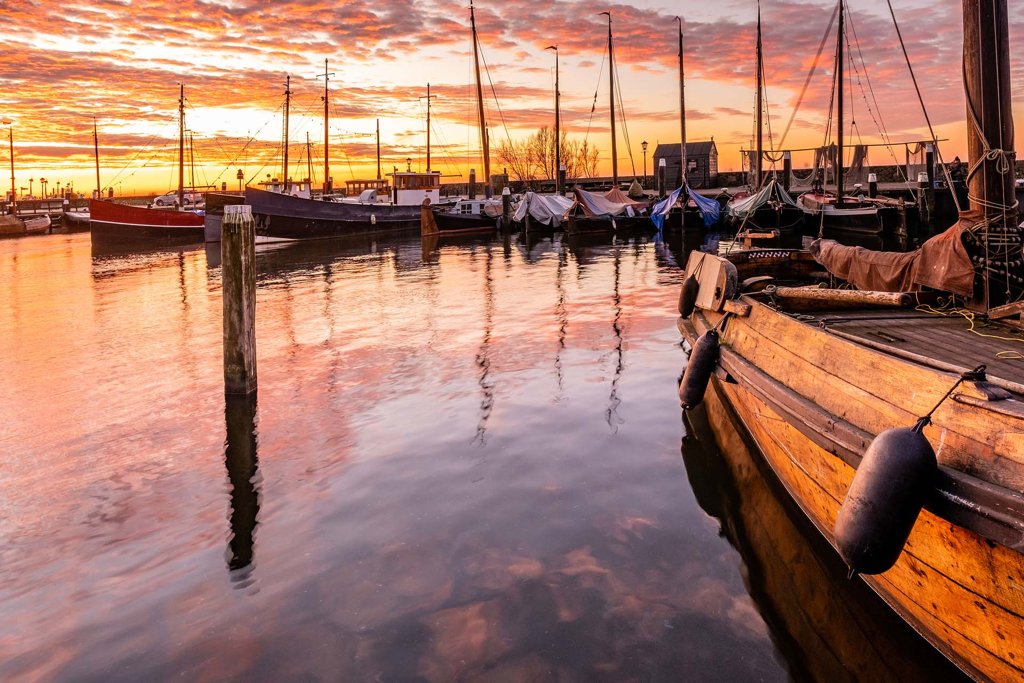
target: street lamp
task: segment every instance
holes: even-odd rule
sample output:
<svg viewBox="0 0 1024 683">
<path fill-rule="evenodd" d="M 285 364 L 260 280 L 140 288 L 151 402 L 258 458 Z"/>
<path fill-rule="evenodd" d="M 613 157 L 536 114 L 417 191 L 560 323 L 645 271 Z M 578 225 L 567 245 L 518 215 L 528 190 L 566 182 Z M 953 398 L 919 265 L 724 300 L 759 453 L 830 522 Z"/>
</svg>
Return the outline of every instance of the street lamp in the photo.
<svg viewBox="0 0 1024 683">
<path fill-rule="evenodd" d="M 407 160 L 407 172 L 411 172 L 411 157 L 407 157 L 406 162 Z"/>
<path fill-rule="evenodd" d="M 644 162 L 643 161 L 644 173 L 644 183 L 646 186 L 647 180 L 646 159 L 648 147 L 648 143 L 645 139 L 641 144 L 643 152 L 643 156 Z"/>
<path fill-rule="evenodd" d="M 244 176 L 243 170 L 240 167 L 237 171 L 236 177 L 239 182 L 239 192 L 242 192 L 242 187 Z"/>
<path fill-rule="evenodd" d="M 39 180 L 41 187 L 41 197 L 46 200 L 46 189 L 47 181 L 45 177 L 41 177 Z"/>
</svg>

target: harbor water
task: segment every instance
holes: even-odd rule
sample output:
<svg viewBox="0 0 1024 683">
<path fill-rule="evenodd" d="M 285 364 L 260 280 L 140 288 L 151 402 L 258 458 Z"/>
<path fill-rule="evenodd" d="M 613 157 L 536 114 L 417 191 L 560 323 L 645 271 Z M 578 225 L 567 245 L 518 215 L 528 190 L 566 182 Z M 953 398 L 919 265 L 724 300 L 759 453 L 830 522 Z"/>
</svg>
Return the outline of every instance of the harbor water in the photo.
<svg viewBox="0 0 1024 683">
<path fill-rule="evenodd" d="M 731 448 L 682 420 L 675 387 L 684 358 L 675 324 L 681 249 L 653 239 L 581 244 L 557 237 L 423 241 L 417 237 L 260 246 L 257 251 L 258 398 L 226 402 L 223 394 L 220 273 L 217 247 L 112 254 L 93 249 L 87 233 L 0 240 L 0 680 L 89 681 L 189 680 L 546 681 L 700 680 L 704 681 L 887 680 L 887 650 L 907 649 L 899 676 L 949 680 L 956 674 L 899 620 L 886 617 L 860 582 L 847 582 L 834 558 L 819 560 L 758 484 L 721 465 Z M 829 635 L 833 629 L 853 637 L 866 630 L 866 644 Z"/>
</svg>

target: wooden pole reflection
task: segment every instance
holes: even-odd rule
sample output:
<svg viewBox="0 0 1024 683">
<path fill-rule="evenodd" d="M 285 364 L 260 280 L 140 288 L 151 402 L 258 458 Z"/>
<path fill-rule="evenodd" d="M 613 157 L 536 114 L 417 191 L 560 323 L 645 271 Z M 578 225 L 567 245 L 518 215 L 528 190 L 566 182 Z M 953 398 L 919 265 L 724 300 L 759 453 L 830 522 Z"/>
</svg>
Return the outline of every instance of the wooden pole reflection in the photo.
<svg viewBox="0 0 1024 683">
<path fill-rule="evenodd" d="M 225 461 L 230 487 L 230 533 L 226 555 L 229 572 L 233 582 L 245 586 L 250 585 L 254 559 L 254 535 L 258 521 L 260 489 L 258 475 L 258 442 L 256 428 L 256 417 L 257 401 L 255 395 L 225 395 L 225 411 L 226 433 Z"/>
</svg>

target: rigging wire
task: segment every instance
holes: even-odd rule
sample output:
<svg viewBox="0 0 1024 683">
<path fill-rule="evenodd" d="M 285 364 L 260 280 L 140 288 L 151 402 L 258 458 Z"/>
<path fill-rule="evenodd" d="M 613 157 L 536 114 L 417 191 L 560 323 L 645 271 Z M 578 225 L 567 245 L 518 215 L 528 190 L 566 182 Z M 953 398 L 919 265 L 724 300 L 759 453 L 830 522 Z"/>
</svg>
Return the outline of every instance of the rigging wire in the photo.
<svg viewBox="0 0 1024 683">
<path fill-rule="evenodd" d="M 612 64 L 616 77 L 616 89 L 618 98 L 619 110 L 622 122 L 622 127 L 625 140 L 634 178 L 636 177 L 635 161 L 633 156 L 633 152 L 629 137 L 622 95 L 621 86 L 622 80 L 618 71 L 617 64 Z"/>
<path fill-rule="evenodd" d="M 598 83 L 596 87 L 586 133 L 584 139 L 585 144 L 588 140 L 591 126 L 596 109 L 597 100 L 603 76 L 604 65 L 608 55 L 607 46 L 606 44 L 602 57 L 601 63 L 598 70 Z"/>
<path fill-rule="evenodd" d="M 814 75 L 822 53 L 838 14 L 838 2 L 834 8 L 829 22 L 819 44 L 811 69 L 806 78 L 802 87 L 800 94 L 780 139 L 779 148 L 783 147 L 791 127 L 799 110 L 807 91 L 809 85 Z"/>
</svg>

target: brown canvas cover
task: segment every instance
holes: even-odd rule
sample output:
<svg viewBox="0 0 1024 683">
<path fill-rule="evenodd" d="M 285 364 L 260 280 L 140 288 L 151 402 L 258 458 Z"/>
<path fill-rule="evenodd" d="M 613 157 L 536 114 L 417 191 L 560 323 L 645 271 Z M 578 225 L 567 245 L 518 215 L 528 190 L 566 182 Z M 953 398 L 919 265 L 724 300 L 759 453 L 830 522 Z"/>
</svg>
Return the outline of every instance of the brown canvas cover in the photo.
<svg viewBox="0 0 1024 683">
<path fill-rule="evenodd" d="M 871 291 L 903 292 L 918 291 L 924 287 L 966 296 L 973 295 L 974 269 L 961 240 L 963 233 L 979 223 L 982 214 L 974 212 L 962 212 L 958 222 L 942 233 L 931 238 L 915 251 L 906 253 L 873 251 L 862 248 L 842 245 L 832 240 L 818 239 L 811 246 L 811 251 L 817 261 L 834 275 L 851 283 L 859 289 Z"/>
</svg>

